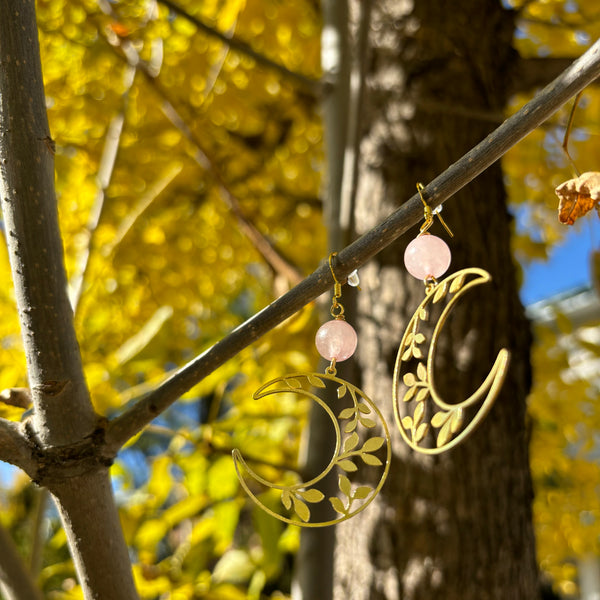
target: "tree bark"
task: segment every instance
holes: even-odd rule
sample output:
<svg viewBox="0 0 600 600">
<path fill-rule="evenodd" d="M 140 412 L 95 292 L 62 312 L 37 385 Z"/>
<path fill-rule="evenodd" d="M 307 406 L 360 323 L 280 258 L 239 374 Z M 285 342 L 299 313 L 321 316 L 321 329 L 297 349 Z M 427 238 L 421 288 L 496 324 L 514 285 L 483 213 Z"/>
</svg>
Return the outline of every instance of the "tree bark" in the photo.
<svg viewBox="0 0 600 600">
<path fill-rule="evenodd" d="M 98 424 L 85 381 L 69 302 L 54 188 L 54 145 L 48 129 L 37 33 L 34 0 L 15 2 L 0 0 L 0 189 L 3 217 L 34 408 L 32 421 L 26 425 L 26 439 L 37 463 L 29 472 L 38 482 L 49 486 L 59 507 L 84 594 L 87 599 L 131 600 L 137 596 L 106 466 L 91 453 L 87 462 L 85 453 L 94 444 Z M 69 472 L 69 466 L 83 459 L 82 469 Z"/>
<path fill-rule="evenodd" d="M 525 399 L 529 386 L 529 329 L 519 299 L 509 244 L 510 226 L 500 166 L 495 164 L 459 194 L 443 214 L 456 236 L 449 242 L 453 255 L 450 273 L 468 266 L 483 267 L 494 279 L 462 299 L 443 331 L 436 361 L 436 382 L 448 403 L 465 399 L 485 378 L 500 348 L 509 348 L 513 357 L 502 392 L 480 429 L 460 447 L 441 457 L 427 457 L 410 452 L 396 431 L 393 440 L 394 456 L 389 478 L 377 500 L 362 514 L 337 526 L 335 598 L 341 600 L 469 600 L 532 599 L 538 596 L 538 580 L 530 506 L 532 497 L 525 418 Z M 488 133 L 485 122 L 456 114 L 436 114 L 420 109 L 420 103 L 442 102 L 467 109 L 503 112 L 506 84 L 512 61 L 512 18 L 496 0 L 422 1 L 379 0 L 373 3 L 369 84 L 365 109 L 356 215 L 359 235 L 395 209 L 397 201 L 411 195 L 417 181 L 428 181 Z M 404 327 L 424 295 L 423 284 L 407 274 L 401 262 L 407 240 L 389 247 L 360 271 L 362 292 L 358 294 L 359 358 L 363 390 L 378 402 L 389 423 L 395 422 L 391 406 L 393 365 Z M 447 238 L 442 229 L 433 232 Z"/>
</svg>

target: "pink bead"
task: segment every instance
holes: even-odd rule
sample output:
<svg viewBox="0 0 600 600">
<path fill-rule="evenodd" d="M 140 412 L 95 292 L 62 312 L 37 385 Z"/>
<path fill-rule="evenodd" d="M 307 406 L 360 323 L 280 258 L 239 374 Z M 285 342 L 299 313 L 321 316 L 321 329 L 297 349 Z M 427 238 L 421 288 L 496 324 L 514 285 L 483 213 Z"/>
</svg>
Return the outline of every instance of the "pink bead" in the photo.
<svg viewBox="0 0 600 600">
<path fill-rule="evenodd" d="M 317 330 L 315 341 L 317 349 L 320 355 L 327 360 L 331 360 L 335 358 L 337 362 L 344 361 L 354 354 L 357 344 L 357 334 L 353 327 L 345 321 L 340 319 L 335 319 L 325 323 Z"/>
<path fill-rule="evenodd" d="M 420 235 L 408 244 L 404 256 L 404 262 L 408 272 L 416 278 L 422 280 L 433 278 L 438 278 L 446 272 L 451 262 L 451 252 L 447 244 L 439 237 L 432 235 Z"/>
</svg>

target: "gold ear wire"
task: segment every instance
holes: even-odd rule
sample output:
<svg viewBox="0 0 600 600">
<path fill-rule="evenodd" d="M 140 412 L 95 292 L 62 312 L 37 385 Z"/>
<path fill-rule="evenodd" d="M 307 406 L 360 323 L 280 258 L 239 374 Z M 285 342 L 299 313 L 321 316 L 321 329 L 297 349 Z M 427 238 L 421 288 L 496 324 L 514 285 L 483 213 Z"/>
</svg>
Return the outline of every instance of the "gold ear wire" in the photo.
<svg viewBox="0 0 600 600">
<path fill-rule="evenodd" d="M 337 252 L 332 252 L 329 256 L 328 260 L 331 273 L 334 280 L 334 292 L 332 300 L 332 305 L 330 310 L 330 314 L 337 319 L 344 319 L 344 308 L 338 300 L 342 294 L 341 290 L 342 284 L 337 278 L 334 271 L 333 266 L 333 258 L 337 256 Z"/>
<path fill-rule="evenodd" d="M 420 197 L 424 206 L 424 216 L 425 222 L 420 229 L 420 234 L 426 233 L 433 223 L 434 215 L 436 215 L 447 232 L 452 238 L 454 235 L 440 214 L 441 207 L 440 205 L 439 210 L 432 210 L 425 200 L 423 194 L 424 187 L 421 183 L 417 183 L 416 186 Z"/>
</svg>

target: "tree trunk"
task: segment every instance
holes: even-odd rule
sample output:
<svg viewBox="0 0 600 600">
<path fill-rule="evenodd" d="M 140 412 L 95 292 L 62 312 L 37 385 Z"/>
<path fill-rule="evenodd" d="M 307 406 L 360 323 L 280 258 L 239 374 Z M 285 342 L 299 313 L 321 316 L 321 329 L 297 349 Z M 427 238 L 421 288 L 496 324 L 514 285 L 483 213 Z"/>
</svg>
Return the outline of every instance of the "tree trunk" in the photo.
<svg viewBox="0 0 600 600">
<path fill-rule="evenodd" d="M 337 526 L 335 599 L 343 600 L 442 600 L 533 599 L 539 593 L 530 505 L 532 498 L 524 404 L 529 385 L 529 330 L 518 295 L 509 243 L 510 225 L 500 167 L 495 164 L 450 203 L 443 216 L 455 233 L 453 241 L 437 225 L 433 232 L 447 239 L 453 255 L 450 273 L 470 265 L 488 269 L 494 280 L 463 297 L 442 332 L 435 365 L 436 381 L 444 399 L 451 403 L 467 398 L 485 379 L 501 347 L 510 348 L 512 359 L 502 392 L 482 426 L 463 445 L 439 457 L 420 456 L 407 448 L 397 431 L 393 437 L 394 456 L 390 476 L 378 499 L 362 514 Z M 356 222 L 360 235 L 414 194 L 416 181 L 426 183 L 489 133 L 489 125 L 453 109 L 458 107 L 501 112 L 506 104 L 505 81 L 511 62 L 512 16 L 495 0 L 412 1 L 380 0 L 373 3 L 367 98 L 364 110 Z M 397 350 L 405 325 L 424 296 L 423 284 L 407 274 L 401 260 L 409 236 L 391 246 L 361 270 L 361 291 L 358 296 L 359 363 L 364 391 L 378 402 L 390 425 L 394 420 L 392 409 L 392 373 Z M 426 106 L 448 106 L 430 113 Z"/>
<path fill-rule="evenodd" d="M 25 427 L 29 447 L 38 464 L 28 473 L 36 482 L 49 487 L 59 508 L 79 577 L 86 599 L 131 600 L 137 598 L 126 547 L 113 497 L 107 466 L 95 446 L 103 433 L 91 404 L 85 380 L 69 302 L 54 188 L 54 146 L 48 128 L 36 25 L 34 0 L 14 2 L 0 0 L 0 191 L 4 227 L 10 259 L 34 408 L 33 418 Z M 15 581 L 4 582 L 15 594 Z"/>
</svg>

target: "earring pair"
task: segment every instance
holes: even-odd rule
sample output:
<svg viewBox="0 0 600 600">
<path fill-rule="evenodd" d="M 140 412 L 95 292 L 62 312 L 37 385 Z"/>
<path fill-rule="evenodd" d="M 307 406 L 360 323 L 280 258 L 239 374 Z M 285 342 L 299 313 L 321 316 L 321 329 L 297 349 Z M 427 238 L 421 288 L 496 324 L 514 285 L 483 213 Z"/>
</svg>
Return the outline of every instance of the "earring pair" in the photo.
<svg viewBox="0 0 600 600">
<path fill-rule="evenodd" d="M 253 398 L 258 400 L 274 394 L 294 394 L 314 401 L 325 411 L 332 423 L 336 439 L 333 456 L 322 472 L 308 482 L 296 481 L 291 485 L 270 483 L 250 467 L 236 448 L 233 452 L 233 461 L 242 487 L 256 504 L 272 516 L 284 522 L 306 527 L 323 527 L 349 519 L 365 509 L 380 491 L 389 473 L 391 458 L 391 445 L 388 425 L 374 402 L 359 388 L 337 376 L 336 364 L 353 356 L 357 345 L 357 333 L 346 320 L 341 302 L 342 284 L 336 277 L 333 263 L 336 253 L 329 255 L 329 266 L 335 283 L 330 312 L 332 319 L 318 329 L 315 340 L 317 350 L 329 363 L 324 373 L 295 373 L 271 380 L 254 393 Z M 417 183 L 417 189 L 424 206 L 424 223 L 418 235 L 407 247 L 404 257 L 405 266 L 410 274 L 424 282 L 425 296 L 410 320 L 400 343 L 393 372 L 393 406 L 395 419 L 402 438 L 415 451 L 426 454 L 438 454 L 458 445 L 478 426 L 489 411 L 500 390 L 506 375 L 510 354 L 505 348 L 500 351 L 487 377 L 477 390 L 462 402 L 450 404 L 444 401 L 436 388 L 433 368 L 438 339 L 451 310 L 468 290 L 492 280 L 488 272 L 478 268 L 463 269 L 438 282 L 451 263 L 451 250 L 442 239 L 428 232 L 436 215 L 451 237 L 452 233 L 440 214 L 429 207 L 423 195 L 424 187 Z M 336 467 L 338 472 L 338 495 L 327 498 L 316 486 Z M 378 481 L 372 485 L 354 485 L 347 474 L 357 471 L 360 465 L 372 470 L 368 481 Z M 322 521 L 312 521 L 310 505 L 322 502 L 328 505 L 331 517 Z M 328 390 L 336 395 L 344 406 L 336 415 L 318 394 Z M 275 498 L 267 499 L 265 494 L 277 495 L 286 515 L 269 508 Z M 436 322 L 429 323 L 431 308 L 446 302 Z M 481 403 L 474 417 L 465 423 L 466 410 Z M 426 445 L 430 432 L 434 433 L 435 445 Z M 431 339 L 427 339 L 426 324 L 433 328 Z M 383 435 L 372 435 L 378 428 Z"/>
</svg>

